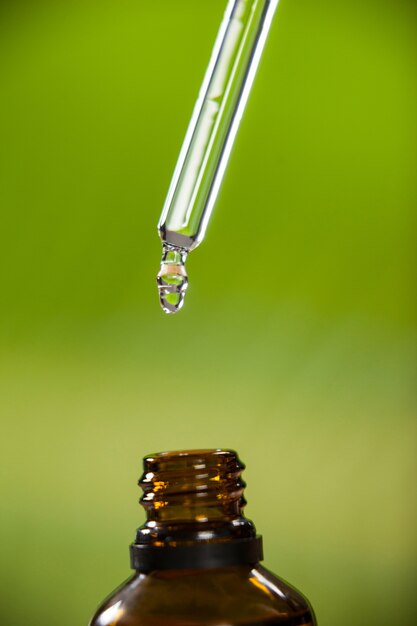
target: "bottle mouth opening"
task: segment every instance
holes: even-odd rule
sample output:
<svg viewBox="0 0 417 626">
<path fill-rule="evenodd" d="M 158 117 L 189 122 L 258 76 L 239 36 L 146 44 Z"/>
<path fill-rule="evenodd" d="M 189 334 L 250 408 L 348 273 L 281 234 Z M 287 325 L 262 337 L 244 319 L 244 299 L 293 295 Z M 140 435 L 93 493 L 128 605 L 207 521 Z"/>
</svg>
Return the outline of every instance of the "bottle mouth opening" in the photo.
<svg viewBox="0 0 417 626">
<path fill-rule="evenodd" d="M 185 468 L 194 469 L 201 469 L 207 467 L 224 467 L 231 464 L 237 465 L 244 470 L 243 464 L 239 461 L 237 453 L 229 449 L 214 448 L 216 449 L 200 449 L 182 450 L 158 452 L 158 453 L 149 455 L 144 458 L 144 465 L 145 471 L 156 471 Z"/>
<path fill-rule="evenodd" d="M 200 457 L 223 456 L 236 456 L 236 452 L 232 450 L 228 449 L 215 448 L 213 449 L 193 449 L 187 450 L 165 451 L 150 455 L 144 458 L 149 460 L 153 459 L 173 457 Z"/>
<path fill-rule="evenodd" d="M 164 451 L 149 455 L 144 458 L 149 461 L 161 459 L 168 460 L 166 459 L 185 458 L 190 458 L 200 457 L 205 459 L 212 457 L 236 457 L 237 453 L 234 451 L 229 449 L 215 448 L 210 448 L 206 449 L 202 448 L 202 449 L 177 450 L 171 451 Z"/>
<path fill-rule="evenodd" d="M 197 476 L 203 470 L 212 471 L 218 473 L 219 477 L 225 477 L 231 475 L 239 475 L 246 468 L 235 451 L 221 448 L 205 448 L 193 450 L 175 450 L 171 452 L 160 452 L 147 456 L 143 459 L 144 475 L 139 483 L 142 487 L 143 481 L 149 482 L 149 479 L 154 479 L 157 474 L 161 477 L 161 480 L 168 479 L 172 480 L 175 475 L 189 475 L 193 473 Z"/>
</svg>

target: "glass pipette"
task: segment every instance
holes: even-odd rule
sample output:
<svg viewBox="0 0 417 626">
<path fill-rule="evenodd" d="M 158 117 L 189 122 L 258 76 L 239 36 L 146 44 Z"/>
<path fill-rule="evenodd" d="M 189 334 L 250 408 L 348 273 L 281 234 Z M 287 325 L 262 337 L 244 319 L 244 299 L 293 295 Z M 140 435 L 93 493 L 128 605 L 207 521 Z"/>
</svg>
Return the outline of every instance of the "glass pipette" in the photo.
<svg viewBox="0 0 417 626">
<path fill-rule="evenodd" d="M 182 307 L 188 280 L 185 264 L 188 253 L 202 242 L 227 164 L 236 134 L 252 85 L 278 0 L 229 0 L 202 85 L 181 150 L 158 226 L 163 246 L 161 267 L 157 277 L 161 306 L 166 313 L 175 313 Z"/>
</svg>

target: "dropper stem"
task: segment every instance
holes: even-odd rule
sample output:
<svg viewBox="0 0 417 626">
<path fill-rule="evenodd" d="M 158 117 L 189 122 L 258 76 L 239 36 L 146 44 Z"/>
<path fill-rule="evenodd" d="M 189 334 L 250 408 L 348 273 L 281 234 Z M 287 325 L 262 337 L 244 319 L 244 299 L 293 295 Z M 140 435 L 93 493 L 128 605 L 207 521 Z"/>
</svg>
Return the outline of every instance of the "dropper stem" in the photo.
<svg viewBox="0 0 417 626">
<path fill-rule="evenodd" d="M 158 227 L 162 241 L 189 250 L 194 249 L 203 239 L 228 161 L 242 115 L 249 95 L 278 0 L 229 0 L 224 18 L 217 37 L 212 54 L 176 166 Z"/>
</svg>

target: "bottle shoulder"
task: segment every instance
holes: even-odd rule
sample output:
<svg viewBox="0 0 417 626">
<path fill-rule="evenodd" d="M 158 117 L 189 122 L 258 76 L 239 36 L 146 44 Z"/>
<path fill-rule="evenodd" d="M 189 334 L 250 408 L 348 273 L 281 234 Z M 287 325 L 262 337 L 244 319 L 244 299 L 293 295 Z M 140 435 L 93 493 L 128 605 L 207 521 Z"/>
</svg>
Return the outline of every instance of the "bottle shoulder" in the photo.
<svg viewBox="0 0 417 626">
<path fill-rule="evenodd" d="M 201 626 L 208 623 L 235 626 L 263 626 L 275 624 L 297 626 L 315 624 L 313 613 L 306 599 L 298 591 L 260 565 L 256 567 L 246 566 L 229 567 L 213 570 L 190 570 L 160 571 L 147 574 L 135 574 L 110 596 L 97 611 L 89 626 Z"/>
</svg>

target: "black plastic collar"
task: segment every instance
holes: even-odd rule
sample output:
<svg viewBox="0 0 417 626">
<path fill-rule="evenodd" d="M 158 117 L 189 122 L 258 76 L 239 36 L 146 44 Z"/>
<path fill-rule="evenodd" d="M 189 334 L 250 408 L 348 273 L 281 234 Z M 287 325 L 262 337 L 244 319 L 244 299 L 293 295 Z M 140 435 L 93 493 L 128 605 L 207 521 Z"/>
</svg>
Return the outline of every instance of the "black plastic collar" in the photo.
<svg viewBox="0 0 417 626">
<path fill-rule="evenodd" d="M 238 539 L 229 542 L 207 543 L 197 543 L 192 545 L 159 547 L 134 543 L 130 546 L 131 566 L 134 570 L 145 573 L 156 570 L 201 569 L 222 567 L 234 565 L 255 564 L 263 559 L 262 536 L 252 538 Z"/>
</svg>

